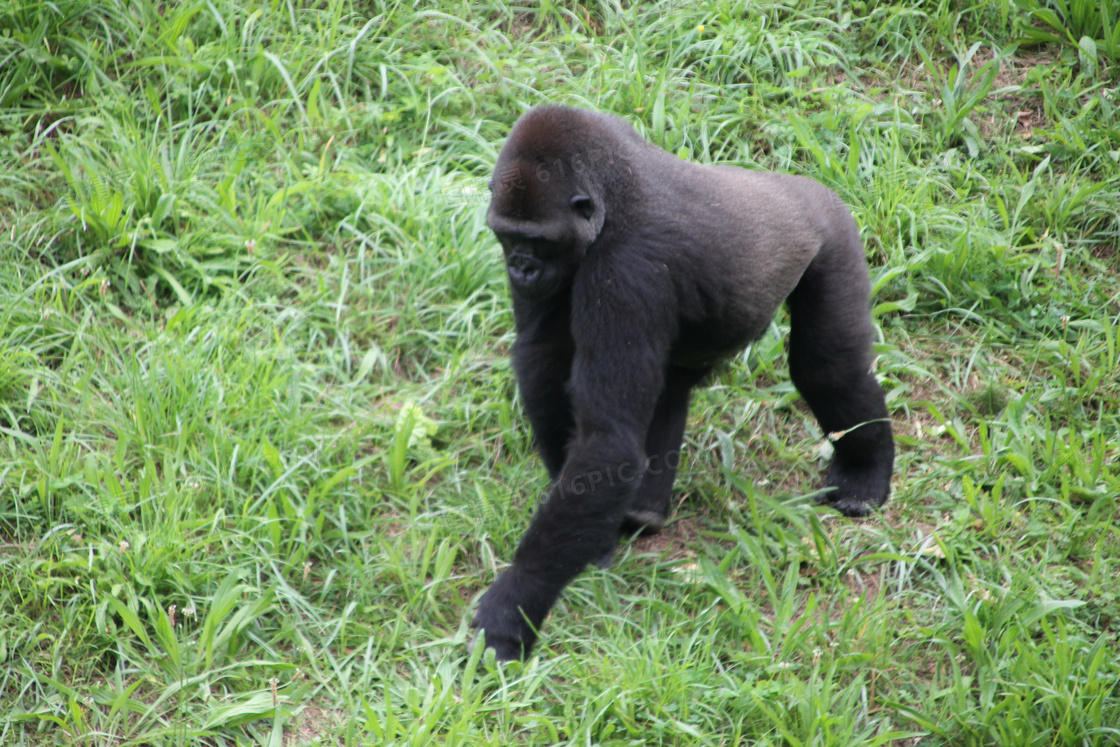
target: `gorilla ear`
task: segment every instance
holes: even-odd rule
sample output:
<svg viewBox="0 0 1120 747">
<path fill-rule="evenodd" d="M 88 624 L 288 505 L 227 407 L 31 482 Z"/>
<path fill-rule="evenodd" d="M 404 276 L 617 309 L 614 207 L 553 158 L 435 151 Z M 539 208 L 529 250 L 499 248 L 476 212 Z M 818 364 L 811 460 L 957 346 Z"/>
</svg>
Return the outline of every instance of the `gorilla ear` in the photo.
<svg viewBox="0 0 1120 747">
<path fill-rule="evenodd" d="M 586 220 L 590 220 L 594 213 L 594 205 L 592 199 L 585 195 L 577 195 L 571 198 L 570 204 L 573 210 L 578 213 Z"/>
</svg>

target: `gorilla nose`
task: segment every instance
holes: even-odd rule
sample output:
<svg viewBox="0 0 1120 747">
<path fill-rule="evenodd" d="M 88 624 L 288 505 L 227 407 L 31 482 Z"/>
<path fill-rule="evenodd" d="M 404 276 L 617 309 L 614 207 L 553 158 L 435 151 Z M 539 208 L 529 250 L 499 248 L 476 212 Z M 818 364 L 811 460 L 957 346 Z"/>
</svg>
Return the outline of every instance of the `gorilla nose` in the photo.
<svg viewBox="0 0 1120 747">
<path fill-rule="evenodd" d="M 509 257 L 508 264 L 510 273 L 522 282 L 532 281 L 538 276 L 541 271 L 541 265 L 540 261 L 533 257 L 519 254 L 515 254 Z"/>
</svg>

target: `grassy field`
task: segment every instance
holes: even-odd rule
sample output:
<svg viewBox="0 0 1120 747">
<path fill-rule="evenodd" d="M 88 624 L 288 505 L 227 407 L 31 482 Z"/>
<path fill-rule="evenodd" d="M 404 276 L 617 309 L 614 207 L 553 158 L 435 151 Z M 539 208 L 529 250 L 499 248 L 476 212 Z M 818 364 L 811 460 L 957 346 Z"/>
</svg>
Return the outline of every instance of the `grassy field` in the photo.
<svg viewBox="0 0 1120 747">
<path fill-rule="evenodd" d="M 0 19 L 0 745 L 893 745 L 1117 745 L 1120 733 L 1120 3 L 1069 1 L 548 2 L 517 9 L 494 3 L 301 0 L 8 0 Z M 610 570 L 589 569 L 561 598 L 530 661 L 493 669 L 466 654 L 471 604 L 509 558 L 547 481 L 518 402 L 508 360 L 513 325 L 499 248 L 484 224 L 485 183 L 510 124 L 530 105 L 552 101 L 611 110 L 682 158 L 807 174 L 833 187 L 851 207 L 864 233 L 875 289 L 877 372 L 889 397 L 899 453 L 892 500 L 880 516 L 852 522 L 812 503 L 827 456 L 822 435 L 786 376 L 785 315 L 694 400 L 671 524 L 661 536 L 624 542 Z"/>
</svg>

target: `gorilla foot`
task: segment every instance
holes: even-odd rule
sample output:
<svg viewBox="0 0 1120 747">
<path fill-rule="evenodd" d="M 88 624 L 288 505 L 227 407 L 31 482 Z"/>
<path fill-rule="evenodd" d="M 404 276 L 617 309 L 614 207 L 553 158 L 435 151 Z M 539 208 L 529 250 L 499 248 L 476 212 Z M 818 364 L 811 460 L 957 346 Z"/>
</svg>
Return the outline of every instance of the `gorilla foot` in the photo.
<svg viewBox="0 0 1120 747">
<path fill-rule="evenodd" d="M 649 509 L 632 509 L 627 512 L 622 525 L 622 534 L 628 536 L 639 532 L 643 535 L 657 534 L 663 529 L 667 519 L 666 513 Z"/>
<path fill-rule="evenodd" d="M 601 569 L 606 570 L 612 567 L 615 553 L 615 548 L 613 545 L 609 551 L 594 562 L 597 567 Z"/>
<path fill-rule="evenodd" d="M 873 462 L 865 465 L 853 465 L 834 462 L 825 481 L 825 487 L 833 489 L 822 494 L 817 500 L 836 509 L 846 516 L 855 518 L 868 516 L 886 502 L 889 496 L 892 465 L 889 461 L 886 465 Z"/>
</svg>

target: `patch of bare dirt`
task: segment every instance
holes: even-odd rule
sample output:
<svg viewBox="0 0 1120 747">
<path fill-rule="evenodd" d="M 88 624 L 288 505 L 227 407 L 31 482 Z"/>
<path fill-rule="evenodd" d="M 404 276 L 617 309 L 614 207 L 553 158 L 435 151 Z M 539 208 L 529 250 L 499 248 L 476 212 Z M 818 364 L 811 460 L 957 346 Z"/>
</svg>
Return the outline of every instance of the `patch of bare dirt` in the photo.
<svg viewBox="0 0 1120 747">
<path fill-rule="evenodd" d="M 1029 73 L 1036 67 L 1055 64 L 1060 54 L 1058 48 L 1045 48 L 1037 51 L 1017 52 L 1015 56 L 1003 60 L 1000 71 L 995 80 L 994 89 L 998 90 L 1010 86 L 1024 86 Z M 1043 98 L 1039 95 L 1030 95 L 1019 92 L 1006 94 L 1003 98 L 1016 120 L 1015 134 L 1024 139 L 1030 138 L 1036 128 L 1046 127 Z"/>
<path fill-rule="evenodd" d="M 673 560 L 691 557 L 695 554 L 692 548 L 700 532 L 695 517 L 686 517 L 668 524 L 659 534 L 638 537 L 633 544 L 638 552 L 657 554 Z"/>
<path fill-rule="evenodd" d="M 308 705 L 297 715 L 289 729 L 285 731 L 283 742 L 284 747 L 297 747 L 310 744 L 343 744 L 341 739 L 327 740 L 323 739 L 333 733 L 345 722 L 346 716 L 342 711 L 324 708 L 314 705 Z"/>
</svg>

